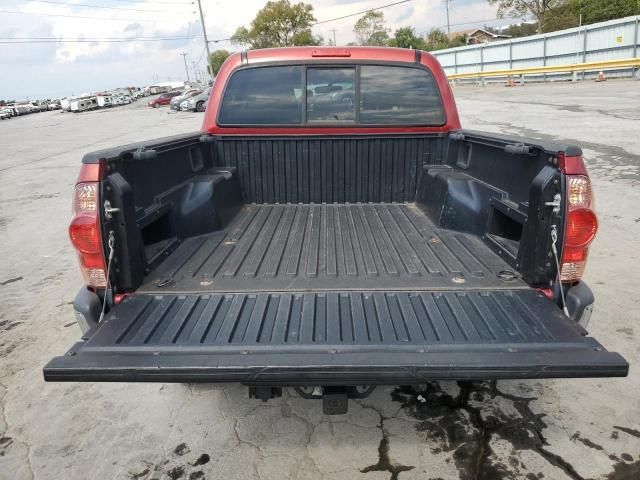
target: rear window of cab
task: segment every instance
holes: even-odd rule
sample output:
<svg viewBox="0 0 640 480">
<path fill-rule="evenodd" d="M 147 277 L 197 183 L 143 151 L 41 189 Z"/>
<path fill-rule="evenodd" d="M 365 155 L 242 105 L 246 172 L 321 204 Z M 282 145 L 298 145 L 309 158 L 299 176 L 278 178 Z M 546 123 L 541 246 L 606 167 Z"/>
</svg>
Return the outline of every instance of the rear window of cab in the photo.
<svg viewBox="0 0 640 480">
<path fill-rule="evenodd" d="M 419 67 L 391 65 L 340 65 L 332 66 L 298 65 L 279 65 L 243 68 L 234 72 L 227 83 L 219 109 L 217 123 L 222 126 L 313 126 L 332 125 L 393 126 L 404 125 L 437 126 L 446 124 L 446 116 L 435 79 L 429 70 Z"/>
</svg>

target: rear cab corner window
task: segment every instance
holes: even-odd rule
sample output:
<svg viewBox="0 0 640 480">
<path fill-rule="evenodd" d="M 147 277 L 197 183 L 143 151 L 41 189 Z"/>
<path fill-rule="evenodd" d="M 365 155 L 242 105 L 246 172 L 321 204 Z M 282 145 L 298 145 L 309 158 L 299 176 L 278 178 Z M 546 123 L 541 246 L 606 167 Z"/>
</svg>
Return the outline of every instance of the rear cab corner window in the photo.
<svg viewBox="0 0 640 480">
<path fill-rule="evenodd" d="M 303 117 L 302 101 L 304 68 L 300 66 L 269 66 L 243 69 L 235 72 L 229 81 L 225 90 L 218 118 L 219 124 L 240 125 L 301 125 Z"/>
<path fill-rule="evenodd" d="M 381 125 L 406 124 L 441 125 L 445 123 L 445 116 L 437 85 L 431 73 L 425 69 L 417 68 L 389 66 L 362 66 L 360 72 L 360 123 Z"/>
<path fill-rule="evenodd" d="M 335 64 L 331 65 L 276 65 L 243 68 L 233 73 L 224 91 L 216 122 L 222 126 L 282 125 L 290 126 L 385 125 L 391 126 L 402 125 L 438 126 L 446 123 L 445 112 L 436 82 L 430 71 L 422 67 L 401 65 L 362 65 Z"/>
</svg>

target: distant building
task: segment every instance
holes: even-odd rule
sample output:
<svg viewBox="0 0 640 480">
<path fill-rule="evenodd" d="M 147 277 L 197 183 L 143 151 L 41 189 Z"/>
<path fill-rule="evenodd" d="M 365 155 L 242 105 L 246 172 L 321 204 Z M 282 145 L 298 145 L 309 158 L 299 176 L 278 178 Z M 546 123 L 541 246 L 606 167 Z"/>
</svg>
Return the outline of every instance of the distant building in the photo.
<svg viewBox="0 0 640 480">
<path fill-rule="evenodd" d="M 489 43 L 510 38 L 512 36 L 491 32 L 481 28 L 476 28 L 476 29 L 454 32 L 446 35 L 450 41 L 461 36 L 465 38 L 465 42 L 469 45 L 476 44 Z"/>
</svg>

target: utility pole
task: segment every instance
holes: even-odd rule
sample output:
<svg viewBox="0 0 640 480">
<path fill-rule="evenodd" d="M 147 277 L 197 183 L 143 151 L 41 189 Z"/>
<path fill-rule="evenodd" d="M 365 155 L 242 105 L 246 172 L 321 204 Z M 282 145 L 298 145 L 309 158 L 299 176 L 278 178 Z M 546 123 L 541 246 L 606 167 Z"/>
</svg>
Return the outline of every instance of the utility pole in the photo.
<svg viewBox="0 0 640 480">
<path fill-rule="evenodd" d="M 451 33 L 450 29 L 450 25 L 449 6 L 449 2 L 452 0 L 443 0 L 444 4 L 445 3 L 447 22 L 447 33 L 449 34 Z"/>
<path fill-rule="evenodd" d="M 213 70 L 211 66 L 211 54 L 209 46 L 209 42 L 207 36 L 206 30 L 203 13 L 201 4 L 201 0 L 198 0 L 199 11 L 203 33 L 206 48 L 207 56 L 207 64 L 209 67 L 209 71 L 212 78 L 213 78 Z"/>
<path fill-rule="evenodd" d="M 183 57 L 185 68 L 186 73 L 187 77 L 187 82 L 191 84 L 190 79 L 187 64 L 186 59 L 187 53 L 183 51 L 179 54 L 183 56 Z"/>
<path fill-rule="evenodd" d="M 334 44 L 332 45 L 336 46 L 337 45 L 336 40 L 336 29 L 334 29 L 336 28 L 332 29 L 329 31 L 333 32 L 333 40 Z"/>
<path fill-rule="evenodd" d="M 196 66 L 196 62 L 194 61 L 192 61 L 192 63 L 194 74 L 196 78 L 196 82 L 199 82 L 198 73 Z"/>
</svg>

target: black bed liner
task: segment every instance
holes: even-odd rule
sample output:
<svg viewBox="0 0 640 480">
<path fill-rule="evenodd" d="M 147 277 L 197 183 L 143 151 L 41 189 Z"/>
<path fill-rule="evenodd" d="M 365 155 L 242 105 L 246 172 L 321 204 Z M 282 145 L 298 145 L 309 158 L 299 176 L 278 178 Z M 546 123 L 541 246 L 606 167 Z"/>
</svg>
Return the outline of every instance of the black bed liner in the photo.
<svg viewBox="0 0 640 480">
<path fill-rule="evenodd" d="M 526 284 L 516 276 L 511 267 L 497 255 L 477 236 L 439 228 L 414 203 L 384 204 L 343 204 L 245 205 L 224 230 L 186 239 L 146 280 L 139 292 L 152 293 L 236 292 L 316 290 L 440 290 L 526 288 Z M 501 272 L 507 272 L 506 281 L 498 277 Z"/>
<path fill-rule="evenodd" d="M 482 379 L 621 376 L 627 375 L 628 365 L 618 354 L 608 352 L 539 292 L 533 290 L 467 291 L 441 292 L 318 292 L 136 295 L 124 300 L 84 342 L 79 342 L 64 356 L 54 358 L 44 369 L 45 379 L 51 381 L 93 381 L 236 382 L 273 385 L 340 385 L 417 383 L 432 379 Z"/>
</svg>

